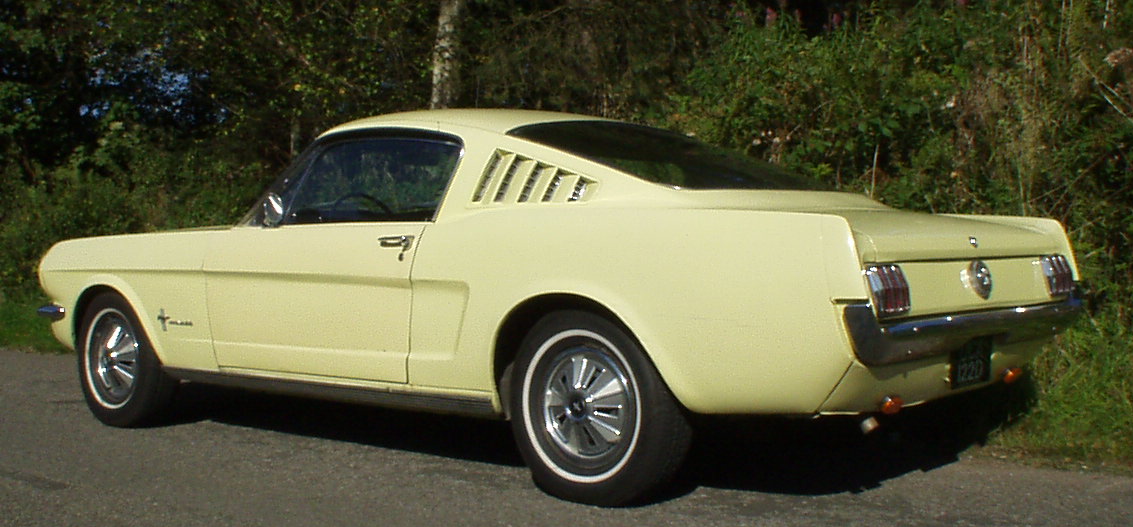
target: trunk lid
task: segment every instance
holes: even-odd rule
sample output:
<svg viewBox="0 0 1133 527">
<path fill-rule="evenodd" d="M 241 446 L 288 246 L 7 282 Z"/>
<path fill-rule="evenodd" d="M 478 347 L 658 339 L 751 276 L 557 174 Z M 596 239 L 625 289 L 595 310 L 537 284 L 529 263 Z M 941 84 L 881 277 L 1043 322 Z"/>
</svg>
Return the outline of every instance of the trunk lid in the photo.
<svg viewBox="0 0 1133 527">
<path fill-rule="evenodd" d="M 898 210 L 879 203 L 863 195 L 839 192 L 795 191 L 679 191 L 682 201 L 696 207 L 738 210 L 773 211 L 835 215 L 844 218 L 851 228 L 863 262 L 930 261 L 1028 256 L 1065 252 L 1065 240 L 1061 227 L 1051 220 L 1024 217 L 933 214 Z"/>
<path fill-rule="evenodd" d="M 1035 225 L 1029 225 L 1021 218 L 988 216 L 983 217 L 925 214 L 888 209 L 884 210 L 829 211 L 844 218 L 850 225 L 863 260 L 867 262 L 899 262 L 1030 256 L 1059 252 L 1060 245 L 1047 230 Z"/>
</svg>

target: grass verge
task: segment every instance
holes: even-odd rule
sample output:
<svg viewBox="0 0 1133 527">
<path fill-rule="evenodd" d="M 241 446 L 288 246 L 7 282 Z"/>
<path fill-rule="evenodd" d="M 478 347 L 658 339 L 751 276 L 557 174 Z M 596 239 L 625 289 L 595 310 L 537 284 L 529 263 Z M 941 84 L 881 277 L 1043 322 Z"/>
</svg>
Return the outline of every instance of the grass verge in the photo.
<svg viewBox="0 0 1133 527">
<path fill-rule="evenodd" d="M 1097 320 L 1086 319 L 1050 346 L 1034 362 L 1027 415 L 992 435 L 990 443 L 995 452 L 1012 457 L 1040 460 L 1044 464 L 1067 467 L 1113 467 L 1124 472 L 1133 470 L 1133 392 L 1133 355 L 1130 351 L 1130 335 L 1124 330 L 1113 331 L 1107 328 L 1122 328 L 1116 324 L 1096 324 Z"/>
</svg>

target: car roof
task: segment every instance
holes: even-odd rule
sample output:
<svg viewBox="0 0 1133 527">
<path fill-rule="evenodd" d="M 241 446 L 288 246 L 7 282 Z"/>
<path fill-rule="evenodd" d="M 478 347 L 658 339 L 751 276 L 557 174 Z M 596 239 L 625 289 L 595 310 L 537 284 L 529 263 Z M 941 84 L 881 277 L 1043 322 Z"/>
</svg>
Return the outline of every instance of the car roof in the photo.
<svg viewBox="0 0 1133 527">
<path fill-rule="evenodd" d="M 597 117 L 566 113 L 530 110 L 496 109 L 443 109 L 402 112 L 364 118 L 339 125 L 327 131 L 323 135 L 368 128 L 405 126 L 416 128 L 444 129 L 448 125 L 477 128 L 502 134 L 521 126 L 548 122 L 585 120 L 606 121 L 610 120 Z"/>
</svg>

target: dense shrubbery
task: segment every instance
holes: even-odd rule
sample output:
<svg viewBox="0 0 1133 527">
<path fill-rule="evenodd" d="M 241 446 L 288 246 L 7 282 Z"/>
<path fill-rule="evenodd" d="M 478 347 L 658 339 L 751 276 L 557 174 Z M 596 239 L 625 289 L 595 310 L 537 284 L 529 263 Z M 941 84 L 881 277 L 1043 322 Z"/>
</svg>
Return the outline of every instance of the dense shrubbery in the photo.
<svg viewBox="0 0 1133 527">
<path fill-rule="evenodd" d="M 1133 447 L 1125 438 L 1133 436 L 1133 365 L 1129 341 L 1133 319 L 1127 303 L 1133 294 L 1133 110 L 1133 12 L 1113 10 L 1108 1 L 1068 3 L 986 2 L 971 7 L 919 5 L 906 11 L 877 4 L 835 31 L 813 38 L 786 20 L 767 27 L 759 21 L 742 21 L 689 79 L 690 95 L 677 98 L 670 124 L 712 141 L 732 145 L 848 189 L 861 190 L 897 207 L 938 212 L 1036 215 L 1060 218 L 1075 243 L 1082 275 L 1091 287 L 1090 315 L 1037 362 L 1035 388 L 1041 393 L 1023 434 L 1008 432 L 1002 442 L 1109 459 L 1133 457 Z"/>
<path fill-rule="evenodd" d="M 252 202 L 270 177 L 256 161 L 240 165 L 226 161 L 204 143 L 186 143 L 180 150 L 163 150 L 162 143 L 121 121 L 111 121 L 95 145 L 78 148 L 61 166 L 43 169 L 35 186 L 13 185 L 20 179 L 9 164 L 0 176 L 11 185 L 4 193 L 6 203 L 0 228 L 0 289 L 12 296 L 22 296 L 36 289 L 35 266 L 43 253 L 56 241 L 74 237 L 159 230 L 234 222 Z"/>
</svg>

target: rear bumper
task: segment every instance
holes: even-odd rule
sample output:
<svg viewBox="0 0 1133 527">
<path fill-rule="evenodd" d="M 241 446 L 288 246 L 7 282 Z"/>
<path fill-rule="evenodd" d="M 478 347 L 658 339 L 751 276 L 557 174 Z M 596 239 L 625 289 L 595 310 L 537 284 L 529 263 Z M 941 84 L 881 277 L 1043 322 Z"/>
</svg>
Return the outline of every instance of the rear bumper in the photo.
<svg viewBox="0 0 1133 527">
<path fill-rule="evenodd" d="M 991 336 L 999 344 L 1007 344 L 1048 337 L 1065 330 L 1082 311 L 1082 300 L 1072 293 L 1063 301 L 1054 303 L 902 321 L 884 324 L 878 321 L 871 307 L 866 303 L 848 305 L 844 311 L 843 316 L 858 360 L 868 366 L 883 366 L 948 353 L 961 347 L 973 338 Z"/>
</svg>

